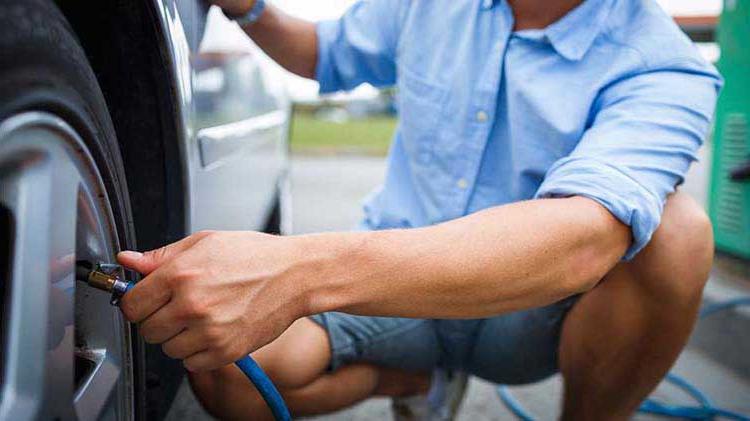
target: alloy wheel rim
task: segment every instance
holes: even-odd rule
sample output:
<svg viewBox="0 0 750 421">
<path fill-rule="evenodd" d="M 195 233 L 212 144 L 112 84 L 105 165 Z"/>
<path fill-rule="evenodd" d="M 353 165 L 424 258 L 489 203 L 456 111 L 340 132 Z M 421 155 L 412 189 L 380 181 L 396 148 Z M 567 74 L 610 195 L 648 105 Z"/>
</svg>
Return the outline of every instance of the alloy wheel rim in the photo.
<svg viewBox="0 0 750 421">
<path fill-rule="evenodd" d="M 129 330 L 118 310 L 109 306 L 107 295 L 84 285 L 76 285 L 74 270 L 76 260 L 112 262 L 118 247 L 117 231 L 101 177 L 85 144 L 73 128 L 57 116 L 43 112 L 23 112 L 0 122 L 0 204 L 9 228 L 5 230 L 7 249 L 5 263 L 0 262 L 0 282 L 6 285 L 2 314 L 3 329 L 0 419 L 17 419 L 21 416 L 49 419 L 132 419 L 134 397 L 129 389 L 133 382 Z"/>
</svg>

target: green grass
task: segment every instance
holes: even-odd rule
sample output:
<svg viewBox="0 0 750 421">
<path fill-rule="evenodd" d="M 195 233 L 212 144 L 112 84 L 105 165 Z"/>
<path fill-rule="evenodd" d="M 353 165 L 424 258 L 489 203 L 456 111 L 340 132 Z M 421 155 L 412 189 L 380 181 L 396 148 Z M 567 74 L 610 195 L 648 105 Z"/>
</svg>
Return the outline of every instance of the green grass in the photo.
<svg viewBox="0 0 750 421">
<path fill-rule="evenodd" d="M 291 147 L 293 153 L 314 154 L 327 154 L 350 153 L 372 155 L 386 155 L 396 124 L 396 118 L 383 116 L 352 120 L 340 123 L 317 119 L 307 113 L 296 112 L 293 118 L 291 133 Z"/>
</svg>

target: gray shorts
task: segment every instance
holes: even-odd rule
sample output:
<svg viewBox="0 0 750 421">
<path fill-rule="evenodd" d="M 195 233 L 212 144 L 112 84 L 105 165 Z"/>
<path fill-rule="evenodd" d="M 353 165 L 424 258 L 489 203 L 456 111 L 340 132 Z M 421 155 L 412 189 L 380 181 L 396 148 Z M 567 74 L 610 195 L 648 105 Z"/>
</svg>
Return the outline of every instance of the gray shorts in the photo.
<svg viewBox="0 0 750 421">
<path fill-rule="evenodd" d="M 419 319 L 355 316 L 342 313 L 324 313 L 310 318 L 326 329 L 329 336 L 332 355 L 330 369 L 334 370 L 345 364 L 365 362 L 381 366 L 416 371 L 430 371 L 437 367 L 458 369 L 496 383 L 507 384 L 523 384 L 543 379 L 559 371 L 557 359 L 562 321 L 577 299 L 577 295 L 548 306 L 510 313 L 486 319 L 456 320 Z"/>
</svg>

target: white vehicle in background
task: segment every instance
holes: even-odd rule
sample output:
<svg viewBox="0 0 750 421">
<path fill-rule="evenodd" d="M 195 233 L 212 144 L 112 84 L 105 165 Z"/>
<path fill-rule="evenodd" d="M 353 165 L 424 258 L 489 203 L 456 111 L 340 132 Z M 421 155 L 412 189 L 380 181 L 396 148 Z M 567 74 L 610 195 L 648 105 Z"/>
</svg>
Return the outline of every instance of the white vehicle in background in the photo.
<svg viewBox="0 0 750 421">
<path fill-rule="evenodd" d="M 276 70 L 250 42 L 240 48 L 223 44 L 221 33 L 239 30 L 217 13 L 198 0 L 100 0 L 92 2 L 69 0 L 0 0 L 0 300 L 0 420 L 158 419 L 164 416 L 182 379 L 182 363 L 163 357 L 159 347 L 145 346 L 135 327 L 126 323 L 116 308 L 110 307 L 106 294 L 74 282 L 75 261 L 112 262 L 120 249 L 152 249 L 201 229 L 241 229 L 280 232 L 287 223 L 285 208 L 289 103 L 272 72 Z"/>
</svg>

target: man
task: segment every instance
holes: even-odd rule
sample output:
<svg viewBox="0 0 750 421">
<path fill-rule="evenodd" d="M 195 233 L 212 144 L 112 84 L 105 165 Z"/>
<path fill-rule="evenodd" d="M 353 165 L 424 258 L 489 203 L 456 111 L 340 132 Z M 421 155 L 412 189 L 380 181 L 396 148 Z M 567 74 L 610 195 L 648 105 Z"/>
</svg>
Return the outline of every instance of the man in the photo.
<svg viewBox="0 0 750 421">
<path fill-rule="evenodd" d="M 197 395 L 211 413 L 222 418 L 269 418 L 262 400 L 231 363 L 249 351 L 270 374 L 296 416 L 333 411 L 375 395 L 393 396 L 398 415 L 450 419 L 460 399 L 466 372 L 499 383 L 528 383 L 561 371 L 565 381 L 562 418 L 580 420 L 627 419 L 672 365 L 690 333 L 713 256 L 711 227 L 699 205 L 675 191 L 708 130 L 720 81 L 714 69 L 703 61 L 669 17 L 650 0 L 512 0 L 438 1 L 374 0 L 357 3 L 340 19 L 315 25 L 247 0 L 214 0 L 229 16 L 252 16 L 243 28 L 262 49 L 291 72 L 320 81 L 322 93 L 352 88 L 365 81 L 377 86 L 397 85 L 400 121 L 390 153 L 386 181 L 367 203 L 361 232 L 281 237 L 245 232 L 199 233 L 155 252 L 122 252 L 120 262 L 147 275 L 122 302 L 123 310 L 150 343 L 161 343 L 166 354 L 184 360 Z"/>
</svg>

